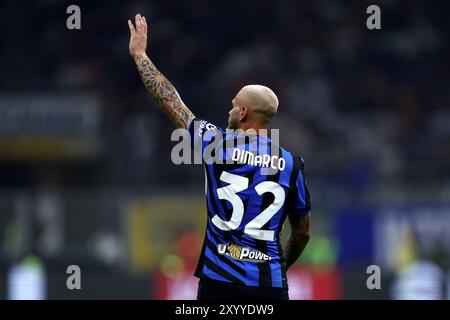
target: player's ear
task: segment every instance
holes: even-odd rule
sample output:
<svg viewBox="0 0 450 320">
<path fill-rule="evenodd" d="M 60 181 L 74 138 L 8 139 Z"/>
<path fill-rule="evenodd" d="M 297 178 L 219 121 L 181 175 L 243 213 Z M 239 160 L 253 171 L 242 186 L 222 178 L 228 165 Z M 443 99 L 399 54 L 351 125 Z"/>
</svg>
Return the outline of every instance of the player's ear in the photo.
<svg viewBox="0 0 450 320">
<path fill-rule="evenodd" d="M 242 122 L 246 121 L 248 117 L 249 108 L 246 106 L 242 106 L 240 114 L 240 116 L 239 120 Z"/>
</svg>

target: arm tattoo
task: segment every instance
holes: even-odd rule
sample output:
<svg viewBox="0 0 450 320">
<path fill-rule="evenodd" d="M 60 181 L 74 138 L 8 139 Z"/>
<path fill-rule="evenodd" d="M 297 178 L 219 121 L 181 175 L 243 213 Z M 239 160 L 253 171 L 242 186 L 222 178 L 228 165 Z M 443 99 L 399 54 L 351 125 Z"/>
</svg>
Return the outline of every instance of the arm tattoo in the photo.
<svg viewBox="0 0 450 320">
<path fill-rule="evenodd" d="M 290 219 L 291 223 L 291 234 L 287 243 L 285 251 L 286 268 L 288 269 L 300 256 L 304 250 L 309 241 L 310 235 L 310 214 L 303 216 Z"/>
<path fill-rule="evenodd" d="M 140 75 L 147 90 L 159 106 L 167 115 L 174 125 L 179 128 L 187 128 L 194 117 L 193 113 L 186 107 L 175 88 L 170 82 L 155 66 L 147 56 L 138 56 L 135 61 Z"/>
</svg>

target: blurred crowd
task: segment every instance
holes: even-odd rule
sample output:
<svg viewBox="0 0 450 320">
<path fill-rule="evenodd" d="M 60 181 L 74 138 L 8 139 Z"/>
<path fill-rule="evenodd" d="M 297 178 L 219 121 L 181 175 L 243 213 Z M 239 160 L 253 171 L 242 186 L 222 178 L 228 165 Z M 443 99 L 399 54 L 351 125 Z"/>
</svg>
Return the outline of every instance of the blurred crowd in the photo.
<svg viewBox="0 0 450 320">
<path fill-rule="evenodd" d="M 358 1 L 284 1 L 276 4 L 256 1 L 213 2 L 204 0 L 194 2 L 176 0 L 168 2 L 135 1 L 126 4 L 118 1 L 80 2 L 82 30 L 70 31 L 65 28 L 65 7 L 55 1 L 43 0 L 28 4 L 12 1 L 2 2 L 1 71 L 0 87 L 2 91 L 87 91 L 99 94 L 102 102 L 102 124 L 100 133 L 103 141 L 102 166 L 84 182 L 89 185 L 107 183 L 145 187 L 157 184 L 180 185 L 199 180 L 199 170 L 183 168 L 175 171 L 169 159 L 171 126 L 147 95 L 128 54 L 128 32 L 126 20 L 138 12 L 147 15 L 150 26 L 148 53 L 157 66 L 176 86 L 185 102 L 197 116 L 225 126 L 232 98 L 244 84 L 258 83 L 270 86 L 279 95 L 280 109 L 272 127 L 281 128 L 281 144 L 305 157 L 309 174 L 316 183 L 335 183 L 354 191 L 371 189 L 384 190 L 387 185 L 399 188 L 448 190 L 450 185 L 450 135 L 449 86 L 448 33 L 450 26 L 446 13 L 450 3 L 439 0 L 430 5 L 424 1 L 380 1 L 382 30 L 367 30 L 366 25 L 366 3 Z M 6 17 L 19 13 L 26 23 L 15 25 L 13 33 Z"/>
</svg>

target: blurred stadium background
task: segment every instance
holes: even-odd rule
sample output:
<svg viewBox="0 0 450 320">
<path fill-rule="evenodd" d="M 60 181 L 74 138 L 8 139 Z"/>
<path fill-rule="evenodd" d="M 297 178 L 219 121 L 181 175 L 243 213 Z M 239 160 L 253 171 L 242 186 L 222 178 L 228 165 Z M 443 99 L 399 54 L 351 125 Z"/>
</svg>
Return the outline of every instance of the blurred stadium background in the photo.
<svg viewBox="0 0 450 320">
<path fill-rule="evenodd" d="M 225 127 L 231 98 L 246 83 L 266 84 L 278 94 L 281 105 L 273 127 L 281 129 L 281 144 L 305 158 L 313 207 L 312 240 L 296 266 L 288 273 L 292 299 L 450 299 L 450 90 L 449 69 L 450 1 L 333 1 L 317 0 L 268 2 L 258 1 L 79 1 L 75 3 L 52 0 L 22 2 L 6 0 L 0 6 L 0 298 L 85 299 L 195 299 L 197 282 L 192 273 L 200 250 L 206 216 L 203 194 L 203 171 L 201 166 L 175 166 L 170 159 L 172 126 L 147 95 L 128 52 L 128 29 L 126 20 L 138 12 L 147 16 L 150 26 L 149 56 L 175 85 L 188 106 L 200 117 Z M 372 3 L 381 6 L 382 30 L 370 31 L 366 28 L 366 7 Z M 81 30 L 71 31 L 66 28 L 66 7 L 72 3 L 81 6 Z M 367 267 L 374 264 L 381 267 L 381 290 L 367 290 Z M 67 266 L 78 265 L 81 269 L 81 290 L 67 290 Z"/>
</svg>

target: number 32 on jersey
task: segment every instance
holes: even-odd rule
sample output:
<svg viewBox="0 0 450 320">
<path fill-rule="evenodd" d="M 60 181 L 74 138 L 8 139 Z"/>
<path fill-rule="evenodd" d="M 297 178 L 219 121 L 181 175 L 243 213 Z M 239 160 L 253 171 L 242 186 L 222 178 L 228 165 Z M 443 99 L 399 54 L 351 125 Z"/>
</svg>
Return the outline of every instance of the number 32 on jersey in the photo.
<svg viewBox="0 0 450 320">
<path fill-rule="evenodd" d="M 228 183 L 227 186 L 217 189 L 218 199 L 226 200 L 232 204 L 232 214 L 229 221 L 225 221 L 216 214 L 212 219 L 212 223 L 218 228 L 225 231 L 229 231 L 236 230 L 240 225 L 242 221 L 244 213 L 244 205 L 242 199 L 236 194 L 247 189 L 249 183 L 249 179 L 241 176 L 223 171 L 220 177 L 221 181 Z M 280 210 L 284 203 L 285 199 L 285 191 L 278 183 L 271 181 L 264 181 L 255 186 L 255 190 L 260 196 L 268 192 L 273 193 L 274 200 L 267 208 L 246 224 L 244 228 L 244 233 L 255 239 L 269 241 L 274 241 L 274 230 L 262 230 L 261 228 Z"/>
</svg>

